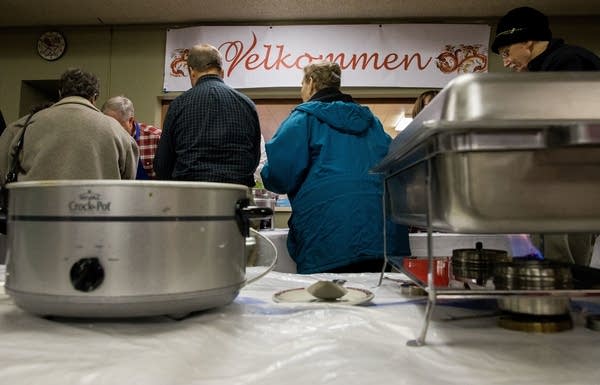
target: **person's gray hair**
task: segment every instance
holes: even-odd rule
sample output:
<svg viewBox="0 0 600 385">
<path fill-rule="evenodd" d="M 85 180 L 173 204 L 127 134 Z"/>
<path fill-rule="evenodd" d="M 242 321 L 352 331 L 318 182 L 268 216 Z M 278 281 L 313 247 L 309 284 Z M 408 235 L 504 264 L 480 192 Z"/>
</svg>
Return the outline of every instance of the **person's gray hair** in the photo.
<svg viewBox="0 0 600 385">
<path fill-rule="evenodd" d="M 208 44 L 200 44 L 200 45 L 193 46 L 188 55 L 187 62 L 188 67 L 197 71 L 204 71 L 210 68 L 214 68 L 222 70 L 223 66 L 223 62 L 222 55 L 216 47 Z"/>
<path fill-rule="evenodd" d="M 303 68 L 304 74 L 303 81 L 307 82 L 311 78 L 316 91 L 327 88 L 339 88 L 341 84 L 341 69 L 339 65 L 329 61 L 321 60 L 312 62 Z"/>
<path fill-rule="evenodd" d="M 135 116 L 134 108 L 133 104 L 131 100 L 123 96 L 116 96 L 111 98 L 110 98 L 103 104 L 101 109 L 103 113 L 110 111 L 117 115 L 119 122 L 125 122 L 131 118 Z"/>
</svg>

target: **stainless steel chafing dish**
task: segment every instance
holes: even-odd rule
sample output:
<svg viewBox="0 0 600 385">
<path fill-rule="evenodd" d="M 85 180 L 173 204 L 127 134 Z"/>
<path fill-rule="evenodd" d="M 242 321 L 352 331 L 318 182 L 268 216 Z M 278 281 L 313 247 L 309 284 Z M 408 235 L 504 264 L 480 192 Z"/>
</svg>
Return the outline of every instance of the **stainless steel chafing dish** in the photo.
<svg viewBox="0 0 600 385">
<path fill-rule="evenodd" d="M 406 129 L 397 136 L 391 145 L 388 154 L 373 171 L 385 173 L 386 209 L 395 222 L 427 227 L 427 193 L 431 195 L 431 228 L 440 231 L 459 233 L 572 232 L 600 230 L 600 103 L 600 73 L 564 73 L 468 74 L 457 77 L 446 86 Z"/>
</svg>

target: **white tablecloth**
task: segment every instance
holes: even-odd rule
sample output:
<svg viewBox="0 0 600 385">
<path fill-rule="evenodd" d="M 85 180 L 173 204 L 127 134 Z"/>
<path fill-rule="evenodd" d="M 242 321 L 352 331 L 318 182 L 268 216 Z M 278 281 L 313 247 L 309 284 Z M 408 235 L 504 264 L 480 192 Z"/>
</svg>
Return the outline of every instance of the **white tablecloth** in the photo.
<svg viewBox="0 0 600 385">
<path fill-rule="evenodd" d="M 377 288 L 378 274 L 315 275 L 307 276 L 271 272 L 266 277 L 244 288 L 234 303 L 222 308 L 199 313 L 181 321 L 161 317 L 133 320 L 49 320 L 30 315 L 16 307 L 0 289 L 0 385 L 34 384 L 57 385 L 82 384 L 131 385 L 200 384 L 221 385 L 244 384 L 276 385 L 313 384 L 359 385 L 370 384 L 598 384 L 600 380 L 600 333 L 584 328 L 581 314 L 574 313 L 575 329 L 555 334 L 531 334 L 498 328 L 494 317 L 449 322 L 441 319 L 450 315 L 487 313 L 490 309 L 478 310 L 452 305 L 437 306 L 427 339 L 428 346 L 406 347 L 407 340 L 414 338 L 422 324 L 423 300 L 402 295 L 398 283 L 387 279 Z M 271 295 L 282 289 L 308 286 L 318 278 L 347 278 L 347 286 L 367 288 L 376 294 L 371 306 L 348 306 L 323 304 L 297 305 L 274 303 Z M 595 310 L 595 304 L 580 302 L 586 308 Z M 388 276 L 400 280 L 404 275 L 395 273 Z M 473 307 L 473 302 L 459 303 Z"/>
</svg>

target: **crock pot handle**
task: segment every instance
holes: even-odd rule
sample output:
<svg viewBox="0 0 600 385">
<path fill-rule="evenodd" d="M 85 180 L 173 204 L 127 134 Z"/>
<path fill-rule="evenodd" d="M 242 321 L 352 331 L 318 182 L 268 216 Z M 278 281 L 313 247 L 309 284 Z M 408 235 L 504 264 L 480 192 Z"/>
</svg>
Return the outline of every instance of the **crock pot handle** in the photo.
<svg viewBox="0 0 600 385">
<path fill-rule="evenodd" d="M 7 231 L 7 216 L 6 212 L 2 211 L 0 211 L 0 234 L 2 234 L 6 235 Z"/>
<path fill-rule="evenodd" d="M 265 207 L 249 206 L 250 202 L 248 198 L 237 200 L 236 205 L 236 221 L 238 225 L 239 229 L 241 233 L 244 237 L 248 237 L 250 233 L 250 225 L 249 220 L 255 218 L 260 218 L 268 216 L 273 215 L 273 209 Z"/>
<path fill-rule="evenodd" d="M 8 217 L 7 212 L 5 207 L 1 207 L 3 208 L 0 208 L 0 234 L 2 234 L 6 235 L 7 231 L 7 219 Z"/>
<path fill-rule="evenodd" d="M 0 187 L 0 234 L 6 235 L 7 231 L 8 209 L 7 204 L 8 206 L 8 190 L 6 185 Z"/>
</svg>

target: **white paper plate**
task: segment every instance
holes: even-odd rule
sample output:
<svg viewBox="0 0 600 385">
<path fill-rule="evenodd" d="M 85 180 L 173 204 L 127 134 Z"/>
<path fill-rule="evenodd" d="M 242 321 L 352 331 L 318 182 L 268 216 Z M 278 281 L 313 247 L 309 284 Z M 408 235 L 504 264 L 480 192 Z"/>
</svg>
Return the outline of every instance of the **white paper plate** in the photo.
<svg viewBox="0 0 600 385">
<path fill-rule="evenodd" d="M 307 292 L 305 288 L 299 288 L 289 289 L 278 292 L 273 295 L 273 301 L 281 303 L 321 303 L 332 304 L 355 305 L 363 304 L 369 302 L 374 297 L 373 293 L 365 289 L 344 286 L 348 291 L 348 293 L 342 297 L 336 300 L 324 300 L 316 298 Z"/>
</svg>

